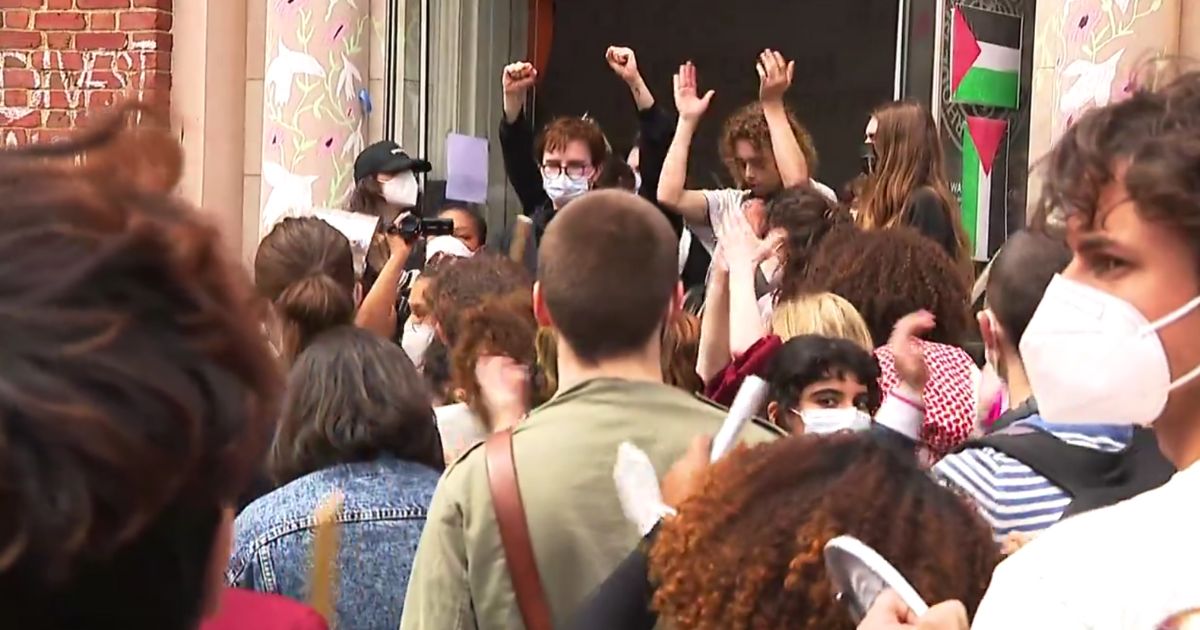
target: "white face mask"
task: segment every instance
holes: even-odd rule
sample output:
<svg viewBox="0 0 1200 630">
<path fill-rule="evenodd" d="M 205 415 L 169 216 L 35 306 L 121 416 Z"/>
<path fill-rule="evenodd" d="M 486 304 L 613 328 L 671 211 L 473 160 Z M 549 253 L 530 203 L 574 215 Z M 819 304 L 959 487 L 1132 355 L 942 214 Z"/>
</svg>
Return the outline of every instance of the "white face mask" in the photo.
<svg viewBox="0 0 1200 630">
<path fill-rule="evenodd" d="M 640 193 L 642 185 L 642 177 L 640 172 L 634 169 L 634 181 L 635 185 L 633 193 Z"/>
<path fill-rule="evenodd" d="M 1200 366 L 1172 383 L 1167 357 L 1157 332 L 1182 318 L 1200 306 L 1200 296 L 1152 324 L 1132 305 L 1117 297 L 1059 275 L 1052 280 L 1020 343 L 1020 352 L 1042 417 L 1054 423 L 1116 423 L 1149 426 L 1161 415 L 1171 391 L 1200 376 Z"/>
<path fill-rule="evenodd" d="M 805 434 L 828 434 L 843 431 L 851 431 L 855 432 L 864 431 L 871 427 L 872 417 L 858 408 L 850 407 L 842 408 L 826 408 L 805 410 L 799 413 L 805 427 Z"/>
<path fill-rule="evenodd" d="M 423 370 L 425 355 L 435 336 L 435 329 L 432 325 L 414 323 L 410 317 L 403 327 L 401 342 L 402 348 L 419 371 Z"/>
<path fill-rule="evenodd" d="M 544 183 L 544 190 L 556 207 L 560 207 L 570 201 L 588 192 L 590 184 L 587 179 L 573 179 L 563 173 L 553 178 L 545 178 Z"/>
<path fill-rule="evenodd" d="M 419 186 L 415 175 L 411 172 L 403 172 L 397 174 L 391 179 L 382 184 L 382 193 L 384 198 L 388 203 L 405 208 L 412 208 L 416 206 L 419 190 Z"/>
</svg>

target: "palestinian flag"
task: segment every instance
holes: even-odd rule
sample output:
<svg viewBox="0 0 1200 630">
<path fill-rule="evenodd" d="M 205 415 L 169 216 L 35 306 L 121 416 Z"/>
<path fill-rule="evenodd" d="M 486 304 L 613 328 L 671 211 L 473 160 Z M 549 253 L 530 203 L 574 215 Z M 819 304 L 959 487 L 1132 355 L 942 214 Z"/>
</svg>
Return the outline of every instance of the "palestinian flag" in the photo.
<svg viewBox="0 0 1200 630">
<path fill-rule="evenodd" d="M 1020 17 L 1005 15 L 983 10 L 958 6 L 953 9 L 951 51 L 951 94 L 954 102 L 1015 109 L 1018 105 L 1021 50 L 1022 21 Z"/>
<path fill-rule="evenodd" d="M 962 177 L 962 203 L 963 223 L 972 241 L 975 260 L 987 260 L 989 256 L 989 233 L 993 196 L 1003 200 L 1003 190 L 993 190 L 993 173 L 1005 134 L 1007 125 L 1006 120 L 975 117 L 967 117 L 963 130 Z"/>
</svg>

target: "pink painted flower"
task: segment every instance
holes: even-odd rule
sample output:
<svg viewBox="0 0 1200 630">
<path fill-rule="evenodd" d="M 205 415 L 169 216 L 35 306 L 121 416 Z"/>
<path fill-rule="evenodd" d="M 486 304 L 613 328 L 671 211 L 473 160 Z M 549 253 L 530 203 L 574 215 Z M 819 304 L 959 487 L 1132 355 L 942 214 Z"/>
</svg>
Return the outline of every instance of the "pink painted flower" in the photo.
<svg viewBox="0 0 1200 630">
<path fill-rule="evenodd" d="M 1085 2 L 1075 6 L 1066 16 L 1066 27 L 1069 39 L 1073 42 L 1078 43 L 1090 41 L 1098 26 L 1102 16 L 1099 6 L 1091 2 Z"/>
<path fill-rule="evenodd" d="M 278 127 L 271 126 L 267 131 L 265 137 L 270 147 L 277 147 L 281 146 L 284 140 L 284 132 Z"/>
<path fill-rule="evenodd" d="M 332 133 L 321 138 L 317 146 L 318 152 L 323 156 L 333 155 L 342 145 Z"/>
<path fill-rule="evenodd" d="M 294 17 L 300 9 L 304 7 L 307 3 L 307 0 L 275 0 L 274 4 L 278 13 L 285 17 Z"/>
</svg>

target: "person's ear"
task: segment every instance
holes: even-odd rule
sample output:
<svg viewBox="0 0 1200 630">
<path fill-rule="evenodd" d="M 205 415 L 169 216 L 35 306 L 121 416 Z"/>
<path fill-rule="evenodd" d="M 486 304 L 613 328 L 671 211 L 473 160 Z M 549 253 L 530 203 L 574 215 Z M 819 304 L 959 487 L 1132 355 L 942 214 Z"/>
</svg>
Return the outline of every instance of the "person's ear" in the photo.
<svg viewBox="0 0 1200 630">
<path fill-rule="evenodd" d="M 542 293 L 540 282 L 535 282 L 533 289 L 533 306 L 535 319 L 540 327 L 555 327 Z"/>
<path fill-rule="evenodd" d="M 780 426 L 779 419 L 780 405 L 775 400 L 768 403 L 767 408 L 766 408 L 768 420 L 775 425 Z"/>
<path fill-rule="evenodd" d="M 353 298 L 356 310 L 361 304 L 364 298 L 364 289 L 361 281 L 356 281 L 353 290 Z"/>
<path fill-rule="evenodd" d="M 981 340 L 985 348 L 998 349 L 1001 347 L 1001 332 L 989 310 L 983 309 L 976 315 L 980 332 Z"/>
</svg>

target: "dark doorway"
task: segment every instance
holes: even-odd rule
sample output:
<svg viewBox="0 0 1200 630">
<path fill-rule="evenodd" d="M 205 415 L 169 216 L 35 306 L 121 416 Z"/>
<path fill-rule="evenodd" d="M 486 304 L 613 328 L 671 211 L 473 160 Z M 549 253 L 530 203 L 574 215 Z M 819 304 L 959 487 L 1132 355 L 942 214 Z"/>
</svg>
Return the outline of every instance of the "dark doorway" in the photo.
<svg viewBox="0 0 1200 630">
<path fill-rule="evenodd" d="M 553 46 L 536 99 L 536 115 L 539 126 L 553 116 L 589 114 L 601 123 L 616 149 L 628 148 L 636 127 L 631 99 L 623 84 L 609 71 L 603 57 L 608 45 L 625 45 L 636 49 L 642 72 L 660 103 L 673 110 L 671 76 L 681 62 L 691 59 L 699 68 L 701 88 L 718 91 L 693 149 L 689 185 L 703 188 L 730 183 L 717 156 L 717 140 L 722 122 L 736 108 L 757 98 L 758 79 L 753 65 L 762 48 L 776 48 L 798 66 L 788 101 L 814 137 L 820 157 L 817 177 L 836 189 L 859 172 L 859 149 L 870 110 L 893 97 L 898 4 L 896 0 L 607 0 L 601 2 L 561 0 L 555 3 Z"/>
</svg>

